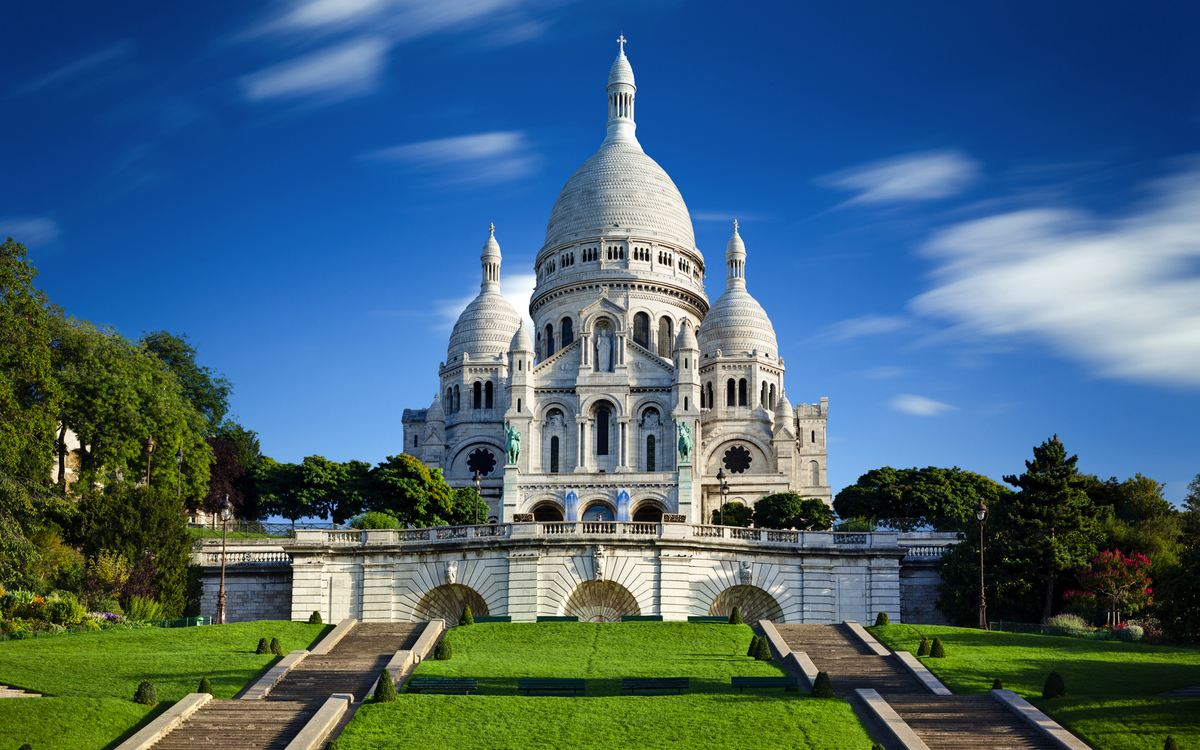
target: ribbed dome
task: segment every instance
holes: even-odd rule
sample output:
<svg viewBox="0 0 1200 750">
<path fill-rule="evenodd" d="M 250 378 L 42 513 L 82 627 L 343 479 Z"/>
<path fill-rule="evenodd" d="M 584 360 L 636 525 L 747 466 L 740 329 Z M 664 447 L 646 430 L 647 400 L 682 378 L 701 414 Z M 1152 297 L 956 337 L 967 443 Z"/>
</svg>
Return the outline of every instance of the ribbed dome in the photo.
<svg viewBox="0 0 1200 750">
<path fill-rule="evenodd" d="M 521 325 L 521 318 L 509 302 L 497 291 L 482 291 L 464 310 L 454 325 L 447 352 L 447 364 L 466 351 L 472 359 L 488 357 L 494 358 L 508 351 L 515 333 Z"/>
<path fill-rule="evenodd" d="M 748 353 L 754 350 L 774 356 L 779 355 L 776 336 L 768 315 L 759 303 L 743 288 L 729 288 L 713 304 L 700 327 L 698 340 L 701 356 L 706 357 L 720 349 L 725 356 Z"/>
<path fill-rule="evenodd" d="M 531 352 L 534 350 L 532 342 L 522 322 L 512 339 L 509 350 L 513 352 L 522 351 Z"/>
<path fill-rule="evenodd" d="M 636 87 L 633 71 L 627 57 L 622 52 L 616 58 L 610 71 L 608 82 L 608 86 L 620 83 Z"/>
<path fill-rule="evenodd" d="M 580 237 L 596 237 L 604 231 L 619 228 L 620 235 L 631 234 L 666 241 L 691 250 L 695 247 L 693 229 L 688 210 L 677 188 L 665 171 L 635 144 L 611 141 L 605 144 L 575 172 L 563 188 L 555 204 L 547 226 L 546 241 L 547 249 Z"/>
</svg>

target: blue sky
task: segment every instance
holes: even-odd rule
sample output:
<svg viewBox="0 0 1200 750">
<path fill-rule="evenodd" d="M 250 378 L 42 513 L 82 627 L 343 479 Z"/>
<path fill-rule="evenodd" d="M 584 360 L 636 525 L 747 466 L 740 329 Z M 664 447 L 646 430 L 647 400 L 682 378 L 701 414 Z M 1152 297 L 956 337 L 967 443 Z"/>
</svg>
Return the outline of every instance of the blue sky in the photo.
<svg viewBox="0 0 1200 750">
<path fill-rule="evenodd" d="M 279 461 L 311 455 L 377 461 L 401 450 L 401 412 L 431 402 L 454 313 L 478 290 L 480 248 L 495 221 L 507 295 L 521 309 L 556 193 L 604 137 L 606 77 L 622 30 L 638 84 L 638 138 L 682 190 L 709 266 L 710 301 L 724 289 L 723 250 L 736 217 L 748 250 L 748 287 L 773 317 L 793 403 L 831 398 L 829 475 L 836 491 L 876 466 L 959 466 L 999 478 L 1022 470 L 1031 447 L 1057 432 L 1088 472 L 1125 478 L 1139 472 L 1163 482 L 1176 502 L 1200 467 L 1200 66 L 1194 37 L 1200 10 L 1188 3 L 763 3 L 326 0 L 201 3 L 7 3 L 0 11 L 7 49 L 0 84 L 6 115 L 0 123 L 0 231 L 28 244 L 44 289 L 71 313 L 136 336 L 143 330 L 186 331 L 207 364 L 234 381 L 233 411 Z"/>
</svg>

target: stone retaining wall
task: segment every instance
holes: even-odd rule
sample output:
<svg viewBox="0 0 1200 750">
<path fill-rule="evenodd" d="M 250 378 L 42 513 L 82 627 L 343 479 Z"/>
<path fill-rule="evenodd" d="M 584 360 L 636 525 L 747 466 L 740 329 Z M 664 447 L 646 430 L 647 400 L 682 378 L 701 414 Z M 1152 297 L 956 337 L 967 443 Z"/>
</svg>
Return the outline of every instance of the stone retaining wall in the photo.
<svg viewBox="0 0 1200 750">
<path fill-rule="evenodd" d="M 900 606 L 901 622 L 913 624 L 948 625 L 948 620 L 936 609 L 937 593 L 936 586 L 942 581 L 936 569 L 938 559 L 918 560 L 907 558 L 902 564 L 900 570 Z"/>
<path fill-rule="evenodd" d="M 292 620 L 292 570 L 290 565 L 231 565 L 226 567 L 225 578 L 226 610 L 226 623 L 262 620 Z M 215 617 L 220 581 L 220 566 L 211 566 L 204 569 L 200 615 Z"/>
</svg>

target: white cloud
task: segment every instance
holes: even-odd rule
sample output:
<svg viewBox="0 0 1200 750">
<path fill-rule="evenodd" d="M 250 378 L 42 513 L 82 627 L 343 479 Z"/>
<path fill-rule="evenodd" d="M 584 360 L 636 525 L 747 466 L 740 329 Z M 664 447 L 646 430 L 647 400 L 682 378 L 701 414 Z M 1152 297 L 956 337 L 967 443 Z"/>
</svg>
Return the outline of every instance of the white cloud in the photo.
<svg viewBox="0 0 1200 750">
<path fill-rule="evenodd" d="M 956 321 L 959 333 L 1035 337 L 1093 366 L 1103 375 L 1141 381 L 1200 387 L 1200 160 L 1156 186 L 1157 198 L 1125 218 L 1100 220 L 1078 212 L 1044 209 L 1019 211 L 961 223 L 937 235 L 923 251 L 939 264 L 933 275 L 938 285 L 910 303 L 915 312 Z"/>
<path fill-rule="evenodd" d="M 501 274 L 501 293 L 521 316 L 527 332 L 532 338 L 534 334 L 533 322 L 529 315 L 529 303 L 536 281 L 536 274 Z M 435 304 L 442 321 L 441 329 L 449 331 L 468 304 L 477 297 L 478 293 L 456 299 L 439 301 Z"/>
<path fill-rule="evenodd" d="M 128 39 L 109 46 L 98 52 L 70 63 L 52 72 L 14 89 L 13 93 L 19 95 L 30 94 L 50 86 L 56 85 L 78 76 L 94 68 L 126 54 L 132 50 L 133 46 Z"/>
<path fill-rule="evenodd" d="M 60 234 L 60 230 L 55 221 L 45 218 L 14 218 L 10 219 L 0 220 L 0 242 L 10 238 L 29 247 L 47 244 L 57 239 Z"/>
<path fill-rule="evenodd" d="M 718 222 L 732 222 L 736 220 L 743 223 L 751 221 L 765 221 L 770 220 L 770 216 L 765 214 L 749 212 L 731 211 L 710 211 L 700 210 L 692 213 L 691 217 L 693 221 Z"/>
<path fill-rule="evenodd" d="M 522 131 L 484 133 L 439 139 L 397 146 L 365 154 L 362 159 L 402 165 L 410 169 L 434 176 L 436 181 L 446 184 L 497 184 L 522 178 L 532 173 L 538 164 L 537 155 Z"/>
<path fill-rule="evenodd" d="M 891 333 L 907 326 L 909 322 L 903 318 L 895 316 L 880 316 L 872 314 L 842 321 L 832 327 L 831 335 L 836 340 L 847 340 L 864 336 Z"/>
<path fill-rule="evenodd" d="M 917 395 L 909 394 L 900 394 L 889 401 L 888 405 L 893 409 L 900 412 L 918 416 L 937 416 L 951 410 L 956 410 L 954 406 Z"/>
<path fill-rule="evenodd" d="M 848 204 L 862 203 L 871 204 L 907 202 L 943 198 L 959 194 L 969 187 L 979 176 L 979 164 L 956 149 L 916 153 L 871 163 L 819 178 L 818 183 L 846 191 L 859 192 Z"/>
<path fill-rule="evenodd" d="M 346 43 L 286 62 L 240 79 L 244 97 L 252 101 L 320 95 L 332 99 L 341 99 L 373 92 L 377 87 L 380 74 L 384 66 L 389 46 L 381 37 L 361 37 Z"/>
<path fill-rule="evenodd" d="M 864 371 L 861 376 L 868 379 L 891 379 L 905 374 L 905 370 L 899 367 L 893 366 L 880 366 Z"/>
</svg>

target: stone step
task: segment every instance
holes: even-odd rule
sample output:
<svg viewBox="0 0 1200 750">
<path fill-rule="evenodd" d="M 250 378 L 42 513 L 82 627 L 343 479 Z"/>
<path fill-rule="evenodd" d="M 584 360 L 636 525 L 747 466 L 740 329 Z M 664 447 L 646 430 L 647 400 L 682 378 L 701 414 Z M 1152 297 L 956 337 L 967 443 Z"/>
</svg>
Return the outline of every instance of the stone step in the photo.
<svg viewBox="0 0 1200 750">
<path fill-rule="evenodd" d="M 316 712 L 305 703 L 285 702 L 266 704 L 260 701 L 211 700 L 190 716 L 181 724 L 152 746 L 153 750 L 193 750 L 197 748 L 219 748 L 223 750 L 283 750 Z"/>
<path fill-rule="evenodd" d="M 1057 750 L 1056 744 L 988 695 L 976 696 L 910 696 L 888 695 L 886 700 L 896 712 L 932 750 L 944 750 L 985 747 L 1000 750 Z"/>
</svg>

